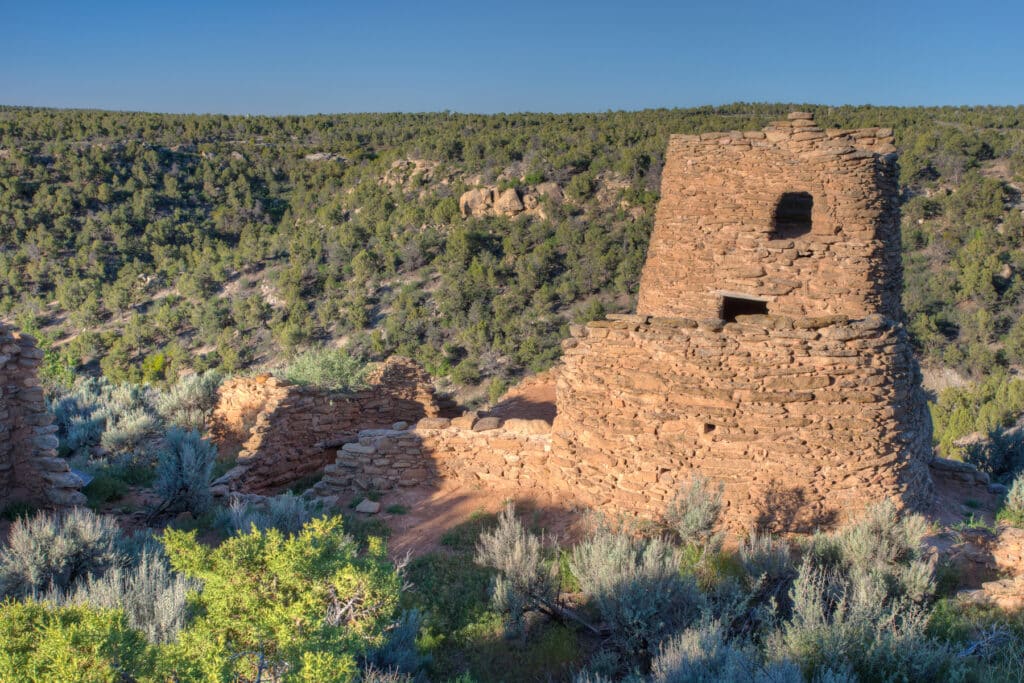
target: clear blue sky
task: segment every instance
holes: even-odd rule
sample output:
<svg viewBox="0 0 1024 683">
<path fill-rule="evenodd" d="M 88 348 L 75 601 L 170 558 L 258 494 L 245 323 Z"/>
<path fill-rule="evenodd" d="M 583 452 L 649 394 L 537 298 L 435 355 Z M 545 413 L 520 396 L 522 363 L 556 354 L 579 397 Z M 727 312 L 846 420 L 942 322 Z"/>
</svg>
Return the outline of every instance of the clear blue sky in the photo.
<svg viewBox="0 0 1024 683">
<path fill-rule="evenodd" d="M 0 104 L 179 112 L 288 113 L 379 111 L 598 111 L 753 101 L 874 104 L 1024 104 L 1024 1 L 922 2 L 829 1 L 801 2 L 707 0 L 703 2 L 569 2 L 417 1 L 322 2 L 114 1 L 0 0 Z"/>
</svg>

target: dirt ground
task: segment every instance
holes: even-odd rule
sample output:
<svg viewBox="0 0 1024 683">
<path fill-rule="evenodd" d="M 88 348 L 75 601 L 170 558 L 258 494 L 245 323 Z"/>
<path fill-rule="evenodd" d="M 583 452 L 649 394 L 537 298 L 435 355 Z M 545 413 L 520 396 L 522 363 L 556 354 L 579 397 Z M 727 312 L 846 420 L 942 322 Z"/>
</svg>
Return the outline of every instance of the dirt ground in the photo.
<svg viewBox="0 0 1024 683">
<path fill-rule="evenodd" d="M 586 522 L 581 511 L 565 507 L 562 502 L 547 494 L 516 490 L 498 492 L 453 485 L 411 488 L 387 493 L 380 498 L 381 512 L 373 517 L 384 523 L 391 531 L 388 547 L 391 555 L 396 558 L 426 554 L 441 548 L 441 538 L 448 532 L 478 514 L 492 514 L 500 512 L 507 503 L 512 503 L 532 528 L 543 529 L 547 538 L 564 546 L 578 538 Z M 400 508 L 402 512 L 387 512 Z"/>
<path fill-rule="evenodd" d="M 925 515 L 934 522 L 943 526 L 950 526 L 973 521 L 990 525 L 994 522 L 1001 500 L 999 495 L 989 493 L 983 486 L 977 485 L 968 486 L 953 477 L 951 473 L 934 469 L 930 470 L 935 488 L 935 495 L 931 509 Z"/>
</svg>

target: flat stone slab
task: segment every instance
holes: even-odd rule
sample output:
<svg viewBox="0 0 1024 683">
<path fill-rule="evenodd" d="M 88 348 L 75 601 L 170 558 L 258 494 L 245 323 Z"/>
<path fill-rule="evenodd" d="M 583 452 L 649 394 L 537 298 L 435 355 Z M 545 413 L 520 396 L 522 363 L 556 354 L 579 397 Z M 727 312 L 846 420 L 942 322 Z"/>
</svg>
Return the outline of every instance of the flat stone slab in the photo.
<svg viewBox="0 0 1024 683">
<path fill-rule="evenodd" d="M 381 507 L 379 502 L 368 500 L 370 499 L 365 499 L 356 506 L 355 510 L 357 513 L 368 514 L 375 514 L 379 512 Z"/>
</svg>

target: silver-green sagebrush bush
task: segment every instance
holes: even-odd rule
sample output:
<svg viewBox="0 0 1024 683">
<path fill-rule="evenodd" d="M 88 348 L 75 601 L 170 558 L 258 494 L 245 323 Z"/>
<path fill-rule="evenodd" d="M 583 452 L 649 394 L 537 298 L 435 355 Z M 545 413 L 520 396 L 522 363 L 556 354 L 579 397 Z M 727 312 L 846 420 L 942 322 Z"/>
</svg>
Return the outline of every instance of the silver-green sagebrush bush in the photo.
<svg viewBox="0 0 1024 683">
<path fill-rule="evenodd" d="M 723 489 L 721 484 L 716 490 L 705 477 L 697 476 L 688 486 L 680 489 L 669 504 L 665 513 L 665 520 L 684 543 L 695 543 L 715 548 L 720 544 L 722 536 L 714 534 L 714 528 L 718 520 L 722 506 L 722 497 Z"/>
<path fill-rule="evenodd" d="M 55 513 L 40 512 L 31 517 L 20 517 L 12 524 L 7 545 L 0 550 L 0 594 L 7 596 L 24 597 L 54 589 L 67 590 L 80 581 L 97 576 L 126 560 L 119 547 L 121 532 L 113 517 L 98 515 L 87 509 L 77 508 L 65 512 Z"/>
<path fill-rule="evenodd" d="M 499 516 L 498 523 L 494 529 L 481 534 L 476 549 L 476 563 L 499 570 L 492 586 L 492 602 L 495 608 L 506 617 L 506 628 L 509 635 L 522 635 L 523 618 L 527 612 L 552 608 L 557 598 L 556 566 L 543 564 L 542 539 L 528 531 L 516 516 L 512 505 L 508 505 Z"/>
<path fill-rule="evenodd" d="M 277 373 L 280 377 L 296 384 L 314 386 L 326 389 L 341 391 L 355 390 L 364 387 L 367 368 L 361 360 L 341 350 L 327 347 L 322 347 L 309 350 L 296 356 L 289 364 Z"/>
<path fill-rule="evenodd" d="M 967 667 L 951 646 L 926 636 L 927 611 L 903 597 L 895 601 L 886 599 L 885 589 L 878 584 L 848 578 L 831 569 L 818 568 L 807 562 L 802 567 L 791 592 L 792 617 L 768 639 L 769 650 L 798 662 L 809 677 L 843 666 L 853 672 L 858 680 L 961 680 Z"/>
<path fill-rule="evenodd" d="M 149 642 L 156 644 L 172 642 L 185 624 L 188 612 L 187 599 L 189 592 L 198 589 L 198 584 L 171 570 L 163 553 L 145 552 L 130 566 L 113 566 L 100 576 L 91 576 L 80 582 L 71 591 L 54 593 L 47 596 L 47 600 L 60 605 L 87 606 L 96 609 L 121 609 L 126 616 L 128 625 L 144 634 Z"/>
<path fill-rule="evenodd" d="M 209 414 L 216 404 L 218 396 L 217 391 L 223 379 L 222 375 L 213 369 L 202 373 L 191 374 L 181 378 L 167 390 L 158 394 L 155 402 L 156 409 L 167 425 L 181 427 L 187 429 L 202 429 Z"/>
<path fill-rule="evenodd" d="M 706 681 L 766 683 L 804 683 L 799 666 L 787 660 L 764 664 L 755 646 L 737 640 L 730 641 L 721 622 L 705 621 L 663 642 L 652 662 L 649 683 L 698 683 Z"/>
<path fill-rule="evenodd" d="M 923 555 L 923 539 L 929 528 L 922 517 L 910 514 L 899 516 L 891 502 L 884 502 L 868 508 L 863 519 L 836 534 L 815 536 L 808 544 L 799 573 L 790 592 L 793 613 L 780 630 L 770 635 L 769 644 L 776 654 L 798 661 L 806 673 L 815 675 L 829 668 L 846 667 L 862 680 L 956 680 L 964 675 L 965 663 L 957 658 L 951 647 L 926 635 L 928 611 L 925 603 L 935 591 L 931 565 Z"/>
<path fill-rule="evenodd" d="M 227 507 L 219 515 L 219 523 L 231 534 L 248 532 L 255 528 L 261 531 L 276 529 L 286 534 L 296 533 L 308 522 L 320 513 L 320 504 L 306 500 L 290 492 L 268 498 L 260 504 L 247 503 L 237 498 L 233 499 Z"/>
<path fill-rule="evenodd" d="M 104 378 L 87 378 L 79 380 L 69 392 L 49 399 L 49 405 L 55 416 L 62 448 L 68 454 L 77 454 L 94 445 L 101 444 L 106 448 L 117 451 L 134 448 L 159 431 L 161 423 L 154 406 L 156 391 L 146 386 L 129 384 L 113 384 Z"/>
<path fill-rule="evenodd" d="M 157 473 L 154 489 L 163 499 L 166 510 L 187 511 L 197 515 L 206 511 L 211 503 L 210 482 L 217 453 L 215 446 L 201 437 L 197 430 L 187 431 L 177 427 L 173 427 L 167 432 L 163 446 L 158 456 Z"/>
<path fill-rule="evenodd" d="M 572 552 L 570 567 L 583 592 L 596 607 L 603 621 L 611 631 L 611 641 L 625 654 L 651 653 L 664 638 L 686 627 L 699 617 L 705 606 L 705 599 L 692 577 L 680 574 L 681 555 L 678 548 L 660 539 L 637 539 L 623 532 L 602 528 L 576 546 Z"/>
</svg>

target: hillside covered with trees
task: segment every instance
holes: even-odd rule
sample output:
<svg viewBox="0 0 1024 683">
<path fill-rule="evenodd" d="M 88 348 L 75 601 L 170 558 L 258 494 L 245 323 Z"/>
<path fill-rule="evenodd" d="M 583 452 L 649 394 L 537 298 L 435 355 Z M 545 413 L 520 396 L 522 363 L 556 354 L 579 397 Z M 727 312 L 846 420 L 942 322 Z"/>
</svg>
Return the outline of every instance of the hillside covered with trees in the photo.
<svg viewBox="0 0 1024 683">
<path fill-rule="evenodd" d="M 76 374 L 102 374 L 114 382 L 170 383 L 188 369 L 232 372 L 281 362 L 303 348 L 331 343 L 364 360 L 399 353 L 419 359 L 441 384 L 493 397 L 524 373 L 541 370 L 555 362 L 568 323 L 632 308 L 656 202 L 668 134 L 757 128 L 795 108 L 789 105 L 739 104 L 716 108 L 561 115 L 370 114 L 288 117 L 171 115 L 0 107 L 0 317 L 38 335 L 48 348 L 46 376 L 54 384 L 70 384 Z M 1009 424 L 1024 408 L 1024 385 L 1013 377 L 1024 361 L 1024 224 L 1020 203 L 1024 171 L 1024 108 L 827 108 L 802 105 L 825 127 L 892 126 L 901 154 L 906 311 L 925 366 L 953 371 L 954 380 L 935 405 L 937 436 L 947 450 L 963 435 Z M 460 196 L 478 186 L 493 191 L 494 205 L 460 207 Z"/>
</svg>

